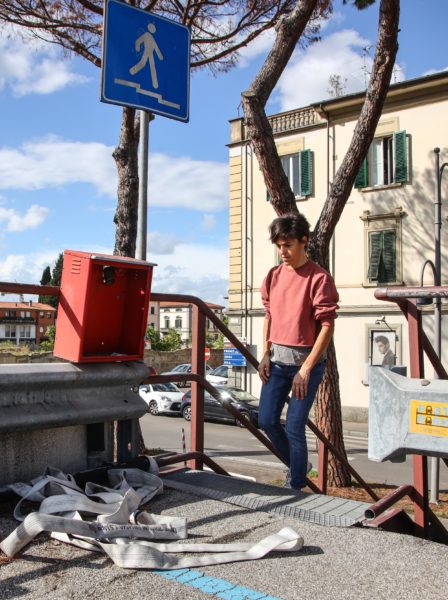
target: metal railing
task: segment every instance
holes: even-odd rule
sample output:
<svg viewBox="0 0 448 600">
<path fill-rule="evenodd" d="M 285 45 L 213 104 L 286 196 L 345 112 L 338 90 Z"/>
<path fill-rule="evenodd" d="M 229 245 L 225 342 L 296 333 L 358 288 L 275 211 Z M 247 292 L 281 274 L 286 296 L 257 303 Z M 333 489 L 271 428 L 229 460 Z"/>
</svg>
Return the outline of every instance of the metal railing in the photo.
<svg viewBox="0 0 448 600">
<path fill-rule="evenodd" d="M 204 463 L 218 472 L 225 473 L 223 469 L 204 454 L 204 391 L 206 390 L 216 399 L 272 453 L 283 461 L 268 438 L 258 429 L 227 400 L 220 397 L 218 390 L 205 379 L 205 343 L 206 319 L 210 320 L 223 335 L 239 350 L 254 369 L 258 369 L 258 361 L 247 349 L 244 345 L 225 325 L 213 311 L 200 299 L 191 295 L 151 293 L 151 300 L 161 302 L 180 302 L 193 305 L 192 336 L 192 373 L 175 375 L 157 375 L 148 377 L 143 383 L 153 383 L 175 381 L 192 381 L 191 403 L 192 415 L 190 438 L 190 453 L 173 455 L 159 459 L 165 465 L 188 461 L 191 468 L 202 470 Z M 316 493 L 326 493 L 328 479 L 328 453 L 331 452 L 349 471 L 353 477 L 375 502 L 380 498 L 350 464 L 345 457 L 326 437 L 310 419 L 307 424 L 318 440 L 318 448 L 319 464 L 317 484 L 307 478 L 307 485 Z M 59 296 L 60 287 L 4 282 L 0 282 L 0 292 L 26 294 L 50 295 Z"/>
<path fill-rule="evenodd" d="M 448 286 L 423 286 L 421 287 L 401 287 L 379 288 L 374 292 L 377 299 L 396 303 L 403 313 L 408 323 L 410 358 L 410 377 L 415 378 L 424 378 L 424 353 L 426 354 L 439 378 L 448 380 L 448 374 L 422 327 L 422 312 L 417 305 L 423 300 L 448 298 Z M 382 505 L 390 506 L 404 495 L 409 495 L 414 505 L 414 521 L 417 534 L 428 537 L 430 524 L 437 531 L 444 541 L 448 544 L 448 531 L 429 508 L 428 477 L 428 471 L 427 456 L 419 455 L 413 455 L 413 486 L 406 486 L 400 497 L 397 490 L 382 500 Z"/>
</svg>

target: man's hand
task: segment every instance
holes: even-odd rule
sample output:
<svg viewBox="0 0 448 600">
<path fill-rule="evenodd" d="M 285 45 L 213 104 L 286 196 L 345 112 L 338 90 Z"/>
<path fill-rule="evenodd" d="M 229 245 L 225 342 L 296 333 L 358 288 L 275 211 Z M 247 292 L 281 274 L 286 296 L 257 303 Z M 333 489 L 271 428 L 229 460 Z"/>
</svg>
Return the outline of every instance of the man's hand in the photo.
<svg viewBox="0 0 448 600">
<path fill-rule="evenodd" d="M 269 353 L 268 351 L 263 357 L 259 364 L 258 371 L 260 378 L 264 384 L 265 383 L 266 383 L 269 377 L 270 373 L 270 358 Z"/>
<path fill-rule="evenodd" d="M 307 394 L 308 390 L 308 384 L 311 370 L 304 364 L 295 376 L 292 383 L 292 392 L 293 396 L 300 400 L 303 400 Z"/>
</svg>

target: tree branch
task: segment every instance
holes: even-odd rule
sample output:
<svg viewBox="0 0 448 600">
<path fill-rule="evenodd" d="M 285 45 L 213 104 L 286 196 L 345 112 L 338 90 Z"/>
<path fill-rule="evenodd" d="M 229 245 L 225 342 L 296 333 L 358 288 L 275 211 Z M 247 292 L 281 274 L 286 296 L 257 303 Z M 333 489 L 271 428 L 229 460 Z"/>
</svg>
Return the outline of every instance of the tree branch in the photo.
<svg viewBox="0 0 448 600">
<path fill-rule="evenodd" d="M 260 71 L 247 92 L 242 94 L 242 102 L 247 130 L 247 136 L 251 141 L 266 183 L 272 205 L 278 215 L 286 212 L 297 211 L 295 197 L 283 168 L 275 146 L 274 138 L 271 127 L 265 112 L 265 105 L 271 93 L 279 79 L 311 17 L 317 6 L 319 0 L 300 0 L 290 15 L 282 17 L 278 24 L 276 39 L 274 44 Z"/>
<path fill-rule="evenodd" d="M 311 247 L 328 248 L 334 230 L 349 197 L 357 174 L 372 142 L 376 127 L 380 117 L 387 94 L 398 48 L 398 39 L 400 4 L 399 0 L 381 0 L 379 15 L 378 39 L 372 71 L 364 103 L 348 150 L 340 167 L 337 172 L 332 186 L 314 231 Z"/>
</svg>

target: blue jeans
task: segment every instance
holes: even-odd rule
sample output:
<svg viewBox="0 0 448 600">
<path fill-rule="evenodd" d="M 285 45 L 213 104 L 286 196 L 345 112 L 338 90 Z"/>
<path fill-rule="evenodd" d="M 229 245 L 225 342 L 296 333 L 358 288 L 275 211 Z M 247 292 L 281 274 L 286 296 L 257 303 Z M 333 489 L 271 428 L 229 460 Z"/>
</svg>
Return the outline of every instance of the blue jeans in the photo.
<svg viewBox="0 0 448 600">
<path fill-rule="evenodd" d="M 305 432 L 306 422 L 319 385 L 322 380 L 325 369 L 326 361 L 321 361 L 314 366 L 310 375 L 307 394 L 305 398 L 300 400 L 292 395 L 288 405 L 285 429 L 281 424 L 280 417 L 286 401 L 292 387 L 292 380 L 300 368 L 294 365 L 284 365 L 271 362 L 270 367 L 270 375 L 266 384 L 262 386 L 259 408 L 258 422 L 277 450 L 286 465 L 290 468 L 291 476 L 291 488 L 300 489 L 306 486 L 306 477 L 308 458 L 308 453 Z"/>
</svg>

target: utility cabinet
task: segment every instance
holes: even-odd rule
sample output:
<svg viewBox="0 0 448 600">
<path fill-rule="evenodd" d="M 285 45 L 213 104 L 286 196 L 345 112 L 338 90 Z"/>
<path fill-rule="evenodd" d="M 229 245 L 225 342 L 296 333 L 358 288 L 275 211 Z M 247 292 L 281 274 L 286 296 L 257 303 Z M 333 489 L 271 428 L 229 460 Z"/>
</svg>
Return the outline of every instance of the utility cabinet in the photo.
<svg viewBox="0 0 448 600">
<path fill-rule="evenodd" d="M 144 351 L 144 337 L 146 329 L 152 277 L 154 264 L 126 257 L 105 255 L 69 250 L 65 250 L 64 255 L 55 338 L 54 355 L 76 363 L 142 360 Z"/>
</svg>

